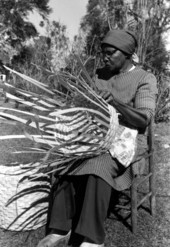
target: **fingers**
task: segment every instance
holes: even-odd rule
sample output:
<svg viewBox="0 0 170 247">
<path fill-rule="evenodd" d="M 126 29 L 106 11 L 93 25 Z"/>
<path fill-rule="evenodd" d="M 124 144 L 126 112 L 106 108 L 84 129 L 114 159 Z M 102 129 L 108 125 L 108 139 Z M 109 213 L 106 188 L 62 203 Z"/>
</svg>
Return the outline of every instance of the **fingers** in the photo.
<svg viewBox="0 0 170 247">
<path fill-rule="evenodd" d="M 107 91 L 100 91 L 99 94 L 102 98 L 106 100 L 108 98 L 111 96 L 111 93 Z"/>
<path fill-rule="evenodd" d="M 110 96 L 106 99 L 104 100 L 108 103 L 111 103 L 113 101 L 113 97 L 111 96 Z"/>
<path fill-rule="evenodd" d="M 99 95 L 108 103 L 112 101 L 113 99 L 113 98 L 110 92 L 103 91 L 102 94 Z"/>
</svg>

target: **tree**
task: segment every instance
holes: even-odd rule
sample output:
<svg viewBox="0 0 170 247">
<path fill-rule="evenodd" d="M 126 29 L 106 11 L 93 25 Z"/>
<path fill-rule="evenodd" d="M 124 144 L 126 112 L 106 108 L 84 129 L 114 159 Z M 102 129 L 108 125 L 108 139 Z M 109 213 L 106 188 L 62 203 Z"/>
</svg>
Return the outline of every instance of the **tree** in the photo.
<svg viewBox="0 0 170 247">
<path fill-rule="evenodd" d="M 51 53 L 51 70 L 54 72 L 56 72 L 60 70 L 61 69 L 66 67 L 66 57 L 68 56 L 69 52 L 69 39 L 67 35 L 67 31 L 66 26 L 61 24 L 60 22 L 52 21 L 53 22 L 48 21 L 47 30 L 47 35 L 51 41 L 50 51 Z"/>
<path fill-rule="evenodd" d="M 87 13 L 83 18 L 81 22 L 81 29 L 85 32 L 87 32 L 86 42 L 87 50 L 88 55 L 96 55 L 97 51 L 99 50 L 100 42 L 104 35 L 109 29 L 108 20 L 108 1 L 102 0 L 89 0 L 87 7 Z"/>
<path fill-rule="evenodd" d="M 47 37 L 43 36 L 39 36 L 24 46 L 22 48 L 19 53 L 12 58 L 11 61 L 10 67 L 12 66 L 13 69 L 21 73 L 31 77 L 37 80 L 46 84 L 48 83 L 48 80 L 49 74 L 47 71 L 51 69 L 51 54 L 50 50 L 51 44 L 51 40 Z M 37 92 L 37 87 L 34 86 L 29 83 L 25 83 L 22 78 L 18 77 L 16 81 L 16 78 L 14 74 L 11 78 L 10 83 L 18 87 L 23 89 L 27 89 L 29 91 Z"/>
<path fill-rule="evenodd" d="M 23 42 L 32 37 L 34 37 L 38 35 L 38 33 L 34 25 L 29 21 L 28 20 L 28 16 L 30 12 L 36 11 L 41 15 L 43 19 L 47 18 L 48 15 L 51 11 L 50 7 L 48 6 L 49 0 L 0 0 L 0 31 L 1 35 L 0 40 L 1 49 L 5 50 L 4 45 L 5 44 L 7 45 L 11 48 L 6 50 L 14 49 L 12 50 L 17 51 L 21 49 Z M 10 57 L 9 61 L 11 59 L 11 55 Z M 9 54 L 10 56 L 10 52 L 8 52 Z"/>
<path fill-rule="evenodd" d="M 169 82 L 168 87 L 164 87 L 163 78 L 170 76 L 167 71 L 169 63 L 169 55 L 166 49 L 164 39 L 164 35 L 170 28 L 170 1 L 164 0 L 93 0 L 89 0 L 87 7 L 87 13 L 84 17 L 81 24 L 81 29 L 88 32 L 86 39 L 87 42 L 85 51 L 87 50 L 87 55 L 98 55 L 100 52 L 100 42 L 108 30 L 113 29 L 120 29 L 125 28 L 134 31 L 136 34 L 138 42 L 138 47 L 137 54 L 139 58 L 139 64 L 148 70 L 151 70 L 156 76 L 158 80 L 159 97 L 157 103 L 157 112 L 156 117 L 158 121 L 161 112 L 161 119 L 165 119 L 162 116 L 169 108 Z"/>
<path fill-rule="evenodd" d="M 167 1 L 163 0 L 159 1 L 149 0 L 144 1 L 140 0 L 132 0 L 134 1 L 124 0 L 119 1 L 117 0 L 94 0 L 96 1 L 89 0 L 87 7 L 87 13 L 84 17 L 81 24 L 81 28 L 84 30 L 88 30 L 87 41 L 87 46 L 88 54 L 97 54 L 98 51 L 100 51 L 100 41 L 109 29 L 118 29 L 126 28 L 132 30 L 136 33 L 139 45 L 138 51 L 137 51 L 141 65 L 146 65 L 150 67 L 155 67 L 160 69 L 165 68 L 165 65 L 167 65 L 169 58 L 167 54 L 163 40 L 163 35 L 170 27 L 170 8 L 166 4 Z"/>
<path fill-rule="evenodd" d="M 36 37 L 29 42 L 25 44 L 22 48 L 19 54 L 15 55 L 11 61 L 11 64 L 14 69 L 23 74 L 25 74 L 33 78 L 46 84 L 50 84 L 50 88 L 57 88 L 58 84 L 56 83 L 56 79 L 55 77 L 57 72 L 66 67 L 66 59 L 69 52 L 69 39 L 66 33 L 66 26 L 54 21 L 53 22 L 47 21 L 46 32 L 46 36 L 40 36 Z M 24 84 L 22 78 L 18 78 L 17 81 L 13 77 L 13 84 L 21 88 L 23 87 L 34 92 L 38 89 L 28 84 Z"/>
</svg>

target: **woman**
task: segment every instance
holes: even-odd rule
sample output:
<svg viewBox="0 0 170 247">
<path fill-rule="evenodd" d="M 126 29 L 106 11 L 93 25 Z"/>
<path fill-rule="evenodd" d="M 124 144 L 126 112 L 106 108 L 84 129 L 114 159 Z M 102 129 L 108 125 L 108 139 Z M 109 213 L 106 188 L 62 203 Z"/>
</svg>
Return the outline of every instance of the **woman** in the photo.
<svg viewBox="0 0 170 247">
<path fill-rule="evenodd" d="M 72 166 L 68 167 L 65 171 L 57 175 L 57 184 L 50 216 L 49 225 L 50 232 L 38 245 L 38 247 L 47 247 L 57 246 L 57 244 L 69 237 L 71 246 L 92 247 L 100 247 L 104 246 L 105 233 L 104 230 L 104 222 L 107 216 L 108 209 L 111 195 L 112 187 L 116 190 L 122 190 L 130 186 L 131 176 L 131 171 L 130 167 L 124 168 L 116 159 L 112 158 L 108 152 L 97 157 L 79 161 L 79 164 L 72 169 Z M 104 64 L 103 68 L 97 70 L 95 83 L 98 89 L 106 100 L 120 113 L 120 124 L 138 130 L 138 138 L 137 149 L 135 158 L 138 159 L 142 154 L 146 148 L 146 141 L 145 132 L 151 118 L 154 114 L 157 90 L 156 85 L 156 79 L 154 75 L 134 66 L 132 60 L 132 56 L 137 47 L 137 41 L 134 34 L 125 30 L 113 30 L 108 32 L 103 40 L 101 45 Z"/>
</svg>

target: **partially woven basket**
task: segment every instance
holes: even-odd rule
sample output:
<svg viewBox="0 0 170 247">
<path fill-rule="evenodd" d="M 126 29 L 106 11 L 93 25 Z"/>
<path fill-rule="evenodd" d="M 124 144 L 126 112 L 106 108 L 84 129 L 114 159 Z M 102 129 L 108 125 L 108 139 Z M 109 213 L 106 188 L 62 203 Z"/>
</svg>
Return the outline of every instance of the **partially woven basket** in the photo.
<svg viewBox="0 0 170 247">
<path fill-rule="evenodd" d="M 54 171 L 63 169 L 68 165 L 79 159 L 88 158 L 108 152 L 112 148 L 111 153 L 114 158 L 124 157 L 124 149 L 118 156 L 114 147 L 115 140 L 118 136 L 119 121 L 117 111 L 103 99 L 90 78 L 79 58 L 78 62 L 82 71 L 84 72 L 86 80 L 81 76 L 77 77 L 65 72 L 60 74 L 55 77 L 66 93 L 60 92 L 54 89 L 49 86 L 11 69 L 5 66 L 6 69 L 41 89 L 42 94 L 27 91 L 5 83 L 5 89 L 6 97 L 30 107 L 31 111 L 0 107 L 0 117 L 3 119 L 10 119 L 25 126 L 24 138 L 26 137 L 36 145 L 25 150 L 35 155 L 40 153 L 44 155 L 43 160 L 43 165 Z M 19 166 L 1 166 L 0 179 L 0 221 L 1 227 L 13 230 L 33 230 L 45 224 L 46 222 L 48 203 L 48 197 L 50 189 L 49 177 L 39 171 L 38 163 L 34 170 L 29 170 L 31 164 L 28 164 L 28 171 L 23 164 L 24 169 L 19 168 Z M 1 140 L 16 138 L 23 138 L 23 135 L 11 136 L 0 136 Z M 34 129 L 39 134 L 30 134 L 27 130 L 28 126 Z M 35 180 L 25 179 L 34 175 Z M 33 160 L 32 154 L 30 157 Z M 22 149 L 20 153 L 23 154 Z"/>
<path fill-rule="evenodd" d="M 32 179 L 37 171 L 38 167 L 31 170 L 27 168 L 31 165 L 29 163 L 26 170 L 26 164 L 24 164 L 24 169 L 20 166 L 7 166 L 1 165 L 0 168 L 0 227 L 8 230 L 17 231 L 21 231 L 34 230 L 46 224 L 50 187 L 50 181 L 48 175 L 40 174 L 39 173 L 40 177 L 32 180 Z M 38 166 L 38 164 L 33 164 Z"/>
</svg>

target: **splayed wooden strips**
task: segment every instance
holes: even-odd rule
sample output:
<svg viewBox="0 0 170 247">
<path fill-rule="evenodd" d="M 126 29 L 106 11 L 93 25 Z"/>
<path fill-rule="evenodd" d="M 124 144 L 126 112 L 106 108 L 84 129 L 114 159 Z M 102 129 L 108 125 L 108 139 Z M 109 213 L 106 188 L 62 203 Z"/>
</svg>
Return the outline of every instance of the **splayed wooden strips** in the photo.
<svg viewBox="0 0 170 247">
<path fill-rule="evenodd" d="M 36 105 L 36 104 L 29 101 L 26 101 L 26 100 L 13 95 L 9 93 L 6 93 L 6 97 L 8 98 L 16 101 L 27 106 L 29 106 L 38 110 L 43 111 L 48 111 L 50 110 L 43 107 Z"/>
<path fill-rule="evenodd" d="M 48 87 L 48 86 L 28 76 L 20 73 L 14 70 L 13 70 L 6 66 L 4 66 L 5 68 L 6 69 L 15 74 L 16 74 L 25 80 L 26 80 L 31 83 L 45 91 L 52 95 L 54 95 L 54 94 L 51 90 L 47 89 Z"/>
</svg>

